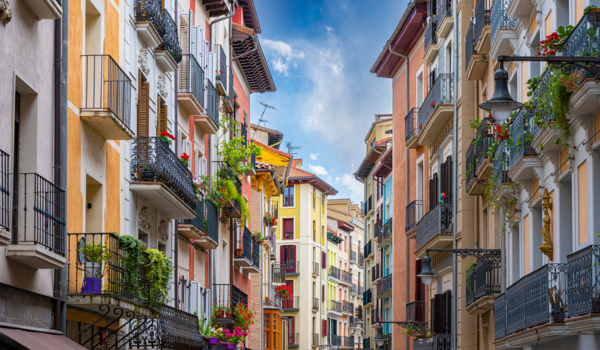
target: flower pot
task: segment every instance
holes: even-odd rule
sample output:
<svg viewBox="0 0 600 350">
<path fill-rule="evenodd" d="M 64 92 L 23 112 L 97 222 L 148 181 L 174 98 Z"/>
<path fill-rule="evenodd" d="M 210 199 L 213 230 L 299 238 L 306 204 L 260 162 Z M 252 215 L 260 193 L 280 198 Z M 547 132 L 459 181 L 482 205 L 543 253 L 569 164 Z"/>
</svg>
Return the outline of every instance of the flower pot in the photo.
<svg viewBox="0 0 600 350">
<path fill-rule="evenodd" d="M 95 262 L 85 262 L 84 265 L 85 273 L 86 277 L 92 277 L 97 278 L 101 276 L 101 263 Z"/>
<path fill-rule="evenodd" d="M 215 317 L 218 318 L 223 318 L 224 313 L 222 312 L 224 311 L 219 311 L 215 312 Z"/>
<path fill-rule="evenodd" d="M 231 350 L 235 349 L 235 344 L 229 343 L 221 343 L 221 349 L 227 349 Z"/>
<path fill-rule="evenodd" d="M 564 322 L 565 314 L 564 312 L 558 311 L 552 311 L 551 313 L 552 321 L 556 323 L 560 323 Z"/>
<path fill-rule="evenodd" d="M 219 339 L 217 338 L 211 337 L 209 340 L 209 344 L 212 345 L 220 345 L 221 343 Z"/>
<path fill-rule="evenodd" d="M 277 229 L 277 225 L 273 226 L 270 227 L 272 233 L 275 233 Z"/>
<path fill-rule="evenodd" d="M 596 313 L 600 312 L 600 300 L 596 299 L 594 299 L 592 305 L 592 313 Z"/>
<path fill-rule="evenodd" d="M 243 249 L 235 249 L 235 255 L 238 256 L 242 256 L 243 254 Z"/>
<path fill-rule="evenodd" d="M 229 318 L 233 317 L 232 316 L 232 314 L 233 313 L 230 312 L 226 313 L 226 317 Z"/>
<path fill-rule="evenodd" d="M 101 289 L 102 283 L 101 278 L 95 277 L 85 277 L 81 292 L 83 294 L 101 294 Z"/>
</svg>

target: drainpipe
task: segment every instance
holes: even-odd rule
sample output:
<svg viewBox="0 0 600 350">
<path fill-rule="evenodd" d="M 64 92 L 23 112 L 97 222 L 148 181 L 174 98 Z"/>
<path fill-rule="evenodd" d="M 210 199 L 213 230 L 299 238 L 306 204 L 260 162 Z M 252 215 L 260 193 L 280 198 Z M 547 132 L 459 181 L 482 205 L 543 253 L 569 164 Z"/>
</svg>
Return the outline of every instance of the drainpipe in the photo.
<svg viewBox="0 0 600 350">
<path fill-rule="evenodd" d="M 211 22 L 209 26 L 210 30 L 209 41 L 209 50 L 212 50 L 212 43 L 213 43 L 212 39 L 213 35 L 213 31 L 212 29 L 214 24 L 230 18 L 234 16 L 235 14 L 235 3 L 232 8 L 231 14 L 227 16 L 223 17 L 221 17 Z"/>
<path fill-rule="evenodd" d="M 457 108 L 456 99 L 458 90 L 459 60 L 458 44 L 459 42 L 459 29 L 460 25 L 458 21 L 457 6 L 457 0 L 453 0 L 454 32 L 454 39 L 452 44 L 454 53 L 454 90 L 454 98 L 453 131 L 453 170 L 453 192 L 454 194 L 452 199 L 453 205 L 452 215 L 453 217 L 453 249 L 457 248 L 456 236 L 457 226 L 458 191 L 458 166 L 458 131 Z M 452 348 L 457 350 L 457 327 L 458 323 L 457 304 L 457 256 L 453 253 L 453 301 L 452 310 L 455 317 L 452 318 Z"/>
</svg>

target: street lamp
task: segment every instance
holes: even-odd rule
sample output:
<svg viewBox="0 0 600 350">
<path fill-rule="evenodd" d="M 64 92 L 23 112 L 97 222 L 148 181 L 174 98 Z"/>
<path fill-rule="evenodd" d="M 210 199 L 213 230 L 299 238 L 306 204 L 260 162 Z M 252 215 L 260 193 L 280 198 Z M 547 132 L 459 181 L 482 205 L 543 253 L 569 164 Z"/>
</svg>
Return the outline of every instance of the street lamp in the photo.
<svg viewBox="0 0 600 350">
<path fill-rule="evenodd" d="M 431 259 L 429 256 L 429 251 L 442 252 L 449 252 L 453 254 L 457 254 L 463 259 L 469 256 L 472 256 L 479 260 L 489 268 L 496 268 L 500 267 L 501 261 L 501 250 L 497 249 L 426 249 L 426 255 L 423 259 L 423 268 L 420 274 L 415 277 L 420 277 L 423 284 L 428 285 L 432 283 L 433 279 L 437 277 L 437 275 L 433 271 L 431 267 Z"/>
<path fill-rule="evenodd" d="M 415 277 L 417 277 L 421 278 L 422 283 L 426 285 L 430 285 L 433 281 L 433 279 L 437 277 L 436 275 L 431 268 L 431 259 L 429 256 L 429 251 L 427 251 L 425 256 L 423 260 L 423 268 L 420 274 Z"/>
<path fill-rule="evenodd" d="M 516 102 L 510 95 L 508 87 L 508 74 L 504 67 L 504 61 L 529 62 L 547 62 L 553 69 L 559 69 L 564 73 L 569 73 L 576 69 L 582 69 L 588 72 L 596 81 L 600 80 L 600 55 L 592 57 L 564 56 L 551 56 L 539 57 L 517 56 L 506 56 L 502 55 L 498 56 L 499 68 L 495 73 L 494 77 L 495 83 L 495 90 L 493 96 L 486 102 L 479 104 L 480 108 L 491 112 L 493 118 L 499 121 L 505 121 L 510 117 L 511 111 L 516 110 L 522 107 L 522 103 Z"/>
<path fill-rule="evenodd" d="M 377 347 L 382 347 L 387 339 L 384 336 L 382 332 L 382 328 L 381 325 L 378 325 L 377 329 L 377 333 L 374 339 L 373 339 Z"/>
</svg>

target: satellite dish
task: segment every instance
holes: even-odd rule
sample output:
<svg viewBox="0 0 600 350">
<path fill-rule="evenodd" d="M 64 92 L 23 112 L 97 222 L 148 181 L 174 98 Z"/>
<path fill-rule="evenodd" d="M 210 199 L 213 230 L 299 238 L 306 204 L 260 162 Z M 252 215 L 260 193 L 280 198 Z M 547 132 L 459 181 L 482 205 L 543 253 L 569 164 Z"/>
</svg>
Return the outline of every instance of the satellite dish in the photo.
<svg viewBox="0 0 600 350">
<path fill-rule="evenodd" d="M 77 255 L 79 263 L 82 264 L 89 262 L 85 254 L 86 241 L 85 236 L 82 236 L 78 242 L 77 245 Z"/>
</svg>

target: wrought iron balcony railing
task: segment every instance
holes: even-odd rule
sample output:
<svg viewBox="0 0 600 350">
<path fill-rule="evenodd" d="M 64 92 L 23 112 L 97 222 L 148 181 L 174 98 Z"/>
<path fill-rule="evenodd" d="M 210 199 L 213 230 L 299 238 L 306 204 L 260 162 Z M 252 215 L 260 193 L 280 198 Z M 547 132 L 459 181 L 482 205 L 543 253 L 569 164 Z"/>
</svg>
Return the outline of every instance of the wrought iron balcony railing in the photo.
<svg viewBox="0 0 600 350">
<path fill-rule="evenodd" d="M 381 320 L 382 316 L 379 308 L 378 307 L 374 307 L 371 311 L 371 323 L 372 325 L 379 324 Z"/>
<path fill-rule="evenodd" d="M 239 232 L 237 235 L 235 252 L 234 259 L 244 259 L 251 263 L 252 259 L 252 235 L 250 231 L 244 226 L 243 232 Z"/>
<path fill-rule="evenodd" d="M 10 210 L 9 171 L 9 156 L 5 151 L 0 150 L 0 229 L 9 231 Z"/>
<path fill-rule="evenodd" d="M 364 287 L 361 285 L 359 285 L 358 288 L 358 293 L 356 294 L 361 294 L 361 296 L 364 292 Z"/>
<path fill-rule="evenodd" d="M 377 293 L 378 297 L 386 293 L 391 292 L 392 288 L 392 282 L 391 275 L 389 275 L 384 277 L 377 282 Z"/>
<path fill-rule="evenodd" d="M 364 290 L 363 299 L 363 305 L 367 305 L 372 302 L 372 292 L 370 288 L 365 291 Z"/>
<path fill-rule="evenodd" d="M 337 267 L 333 266 L 330 266 L 329 271 L 329 272 L 328 276 L 339 280 L 340 278 L 340 271 Z"/>
<path fill-rule="evenodd" d="M 227 58 L 225 54 L 225 52 L 222 45 L 216 43 L 216 47 L 215 51 L 218 55 L 218 61 L 219 59 L 218 66 L 218 70 L 216 79 L 218 79 L 222 82 L 224 86 L 226 86 L 228 81 Z"/>
<path fill-rule="evenodd" d="M 217 243 L 220 243 L 218 238 L 219 234 L 219 216 L 218 209 L 211 201 L 207 200 L 205 201 L 206 209 L 206 226 L 207 232 L 204 233 Z"/>
<path fill-rule="evenodd" d="M 600 245 L 592 245 L 578 251 L 567 256 L 567 281 L 568 285 L 567 294 L 567 307 L 568 317 L 576 317 L 592 313 L 600 313 L 600 286 L 598 282 L 600 279 Z"/>
<path fill-rule="evenodd" d="M 312 298 L 313 300 L 313 304 L 312 306 L 313 310 L 318 311 L 319 307 L 319 298 L 314 297 Z"/>
<path fill-rule="evenodd" d="M 234 79 L 231 66 L 229 66 L 228 69 L 229 84 L 228 87 L 228 95 L 229 99 L 233 102 L 234 98 Z"/>
<path fill-rule="evenodd" d="M 424 338 L 420 339 L 414 339 L 413 344 L 413 349 L 416 350 L 433 350 L 432 345 L 429 341 L 428 339 Z"/>
<path fill-rule="evenodd" d="M 371 282 L 373 282 L 377 281 L 380 277 L 379 263 L 378 263 L 374 265 L 371 270 Z"/>
<path fill-rule="evenodd" d="M 179 67 L 179 93 L 188 93 L 194 96 L 200 105 L 204 106 L 204 72 L 194 55 L 184 54 Z"/>
<path fill-rule="evenodd" d="M 436 12 L 437 10 L 436 16 L 437 14 L 438 26 L 440 23 L 438 22 L 440 22 L 445 18 L 443 17 L 452 16 L 453 13 L 452 8 L 452 0 L 437 0 L 437 7 Z"/>
<path fill-rule="evenodd" d="M 466 305 L 468 306 L 477 300 L 485 296 L 491 296 L 500 292 L 500 270 L 488 267 L 482 262 L 482 261 L 478 261 L 475 265 L 467 271 L 466 284 L 467 284 L 466 291 Z"/>
<path fill-rule="evenodd" d="M 439 203 L 436 207 L 431 210 L 421 219 L 417 225 L 416 239 L 417 249 L 419 249 L 436 236 L 442 234 L 452 234 L 452 205 L 447 203 Z"/>
<path fill-rule="evenodd" d="M 491 34 L 490 39 L 493 44 L 495 37 L 498 33 L 500 29 L 514 29 L 517 23 L 517 19 L 513 19 L 507 15 L 507 10 L 510 0 L 495 0 L 492 5 L 491 12 Z"/>
<path fill-rule="evenodd" d="M 360 266 L 364 265 L 364 255 L 361 251 L 359 254 L 358 262 Z"/>
<path fill-rule="evenodd" d="M 365 258 L 370 256 L 372 252 L 372 244 L 370 239 L 364 246 L 364 256 Z"/>
<path fill-rule="evenodd" d="M 64 190 L 36 173 L 11 174 L 13 181 L 12 215 L 10 222 L 10 230 L 13 234 L 11 244 L 33 244 L 44 247 L 61 256 L 65 255 L 63 244 L 65 239 L 65 224 L 66 202 Z M 6 202 L 8 193 L 5 189 L 2 193 Z M 3 180 L 9 182 L 6 173 Z M 8 215 L 8 207 L 2 211 Z"/>
<path fill-rule="evenodd" d="M 213 315 L 217 318 L 234 318 L 235 316 L 233 312 L 238 304 L 241 303 L 248 306 L 248 296 L 232 284 L 213 284 L 211 292 L 213 299 Z"/>
<path fill-rule="evenodd" d="M 354 304 L 347 301 L 342 301 L 342 311 L 345 313 L 352 315 L 354 314 Z"/>
<path fill-rule="evenodd" d="M 353 294 L 356 294 L 357 292 L 357 285 L 353 283 L 350 288 L 350 292 Z"/>
<path fill-rule="evenodd" d="M 210 349 L 210 345 L 206 344 L 202 336 L 199 331 L 198 322 L 198 316 L 189 313 L 169 306 L 163 306 L 160 310 L 160 315 L 158 319 L 151 319 L 139 321 L 132 319 L 134 323 L 129 325 L 132 329 L 130 348 L 141 349 L 191 349 L 197 346 L 204 349 Z"/>
<path fill-rule="evenodd" d="M 373 195 L 369 196 L 367 201 L 366 202 L 366 206 L 365 215 L 369 213 L 372 208 L 373 210 L 373 203 L 372 196 Z"/>
<path fill-rule="evenodd" d="M 475 49 L 474 28 L 475 27 L 472 21 L 471 21 L 469 26 L 465 40 L 465 70 L 467 70 L 470 64 L 473 55 L 476 54 Z"/>
<path fill-rule="evenodd" d="M 437 29 L 437 21 L 433 20 L 427 25 L 425 29 L 424 36 L 424 51 L 427 52 L 428 48 L 433 44 L 437 44 L 437 37 L 436 33 Z"/>
<path fill-rule="evenodd" d="M 392 218 L 389 218 L 385 223 L 383 226 L 382 234 L 381 236 L 381 240 L 384 241 L 391 236 L 391 235 L 393 231 L 393 225 Z"/>
<path fill-rule="evenodd" d="M 493 129 L 498 124 L 486 117 L 481 123 L 477 130 L 475 138 L 472 142 L 467 153 L 467 159 L 466 168 L 468 175 L 468 184 L 474 179 L 474 175 L 486 159 L 489 159 L 488 155 L 488 151 L 496 141 Z"/>
<path fill-rule="evenodd" d="M 298 261 L 290 260 L 288 261 L 284 261 L 281 263 L 285 266 L 285 270 L 286 274 L 298 274 L 300 273 L 299 264 L 300 262 Z"/>
<path fill-rule="evenodd" d="M 454 96 L 453 77 L 454 73 L 444 73 L 439 75 L 430 90 L 418 113 L 418 119 L 419 125 L 425 128 L 429 120 L 432 116 L 439 105 L 448 104 L 450 105 L 454 103 Z"/>
<path fill-rule="evenodd" d="M 282 299 L 282 309 L 287 310 L 298 310 L 299 308 L 299 296 L 291 296 L 290 299 Z"/>
<path fill-rule="evenodd" d="M 413 229 L 415 229 L 417 224 L 421 219 L 423 215 L 423 200 L 415 200 L 409 204 L 406 208 L 406 227 L 405 231 L 408 232 Z"/>
<path fill-rule="evenodd" d="M 187 225 L 192 225 L 202 232 L 208 231 L 208 223 L 205 217 L 205 209 L 204 200 L 196 200 L 196 206 L 195 211 L 196 215 L 194 219 L 183 219 L 180 223 Z"/>
<path fill-rule="evenodd" d="M 135 7 L 136 21 L 141 22 L 147 22 L 151 23 L 159 34 L 164 32 L 162 20 L 161 7 L 161 0 L 136 0 Z"/>
<path fill-rule="evenodd" d="M 339 313 L 341 314 L 342 312 L 342 304 L 339 302 L 334 300 L 330 300 L 329 303 L 329 311 Z"/>
<path fill-rule="evenodd" d="M 294 332 L 294 329 L 292 329 L 288 335 L 288 345 L 291 346 L 298 346 L 299 344 L 299 333 Z"/>
<path fill-rule="evenodd" d="M 507 296 L 503 293 L 496 297 L 494 304 L 494 316 L 495 340 L 503 338 L 507 335 L 507 307 L 505 297 Z"/>
<path fill-rule="evenodd" d="M 582 18 L 569 35 L 562 46 L 562 56 L 598 56 L 598 44 L 600 41 L 600 12 L 586 12 Z M 572 67 L 574 72 L 580 77 L 578 84 L 586 79 L 592 77 L 591 73 L 586 71 L 582 68 Z M 595 63 L 587 63 L 588 66 L 597 64 Z"/>
<path fill-rule="evenodd" d="M 533 123 L 534 117 L 532 113 L 526 113 L 525 108 L 521 108 L 512 122 L 510 126 L 510 135 L 511 141 L 509 144 L 509 156 L 508 163 L 509 169 L 513 168 L 520 159 L 524 156 L 538 155 L 532 145 L 534 136 L 533 133 Z"/>
<path fill-rule="evenodd" d="M 484 27 L 486 26 L 490 26 L 490 15 L 492 3 L 492 0 L 479 0 L 476 5 L 475 10 L 474 38 L 474 43 L 478 43 L 479 40 Z"/>
<path fill-rule="evenodd" d="M 82 55 L 84 74 L 83 98 L 81 110 L 105 111 L 112 112 L 126 127 L 130 128 L 131 100 L 131 80 L 127 75 L 110 55 Z"/>
<path fill-rule="evenodd" d="M 466 274 L 466 306 L 470 305 L 474 302 L 475 298 L 475 269 L 473 265 L 471 268 L 467 269 Z"/>
<path fill-rule="evenodd" d="M 342 270 L 340 270 L 340 280 L 343 282 L 350 284 L 352 283 L 352 273 L 351 275 L 348 271 Z"/>
<path fill-rule="evenodd" d="M 177 26 L 174 21 L 169 12 L 169 11 L 163 8 L 161 9 L 162 21 L 162 32 L 158 31 L 162 39 L 162 43 L 159 47 L 159 50 L 164 50 L 170 53 L 178 65 L 181 62 L 182 58 L 182 50 L 180 46 L 177 31 Z"/>
<path fill-rule="evenodd" d="M 328 334 L 328 345 L 341 346 L 342 346 L 342 337 L 335 334 Z"/>
<path fill-rule="evenodd" d="M 539 114 L 539 116 L 544 122 L 548 122 L 553 119 L 552 104 L 558 98 L 556 95 L 556 89 L 552 88 L 552 82 L 551 80 L 553 75 L 558 74 L 549 66 L 542 75 L 537 83 L 533 92 L 535 110 L 535 114 Z M 532 121 L 528 124 L 531 128 L 533 136 L 533 141 L 541 131 L 541 126 Z"/>
<path fill-rule="evenodd" d="M 416 322 L 425 322 L 425 301 L 413 301 L 413 302 L 406 304 L 406 320 Z"/>
<path fill-rule="evenodd" d="M 101 295 L 112 296 L 142 304 L 148 304 L 148 285 L 144 277 L 145 273 L 142 261 L 127 259 L 129 252 L 121 243 L 119 236 L 115 233 L 69 233 L 67 241 L 68 274 L 67 289 L 69 295 L 83 296 L 90 295 Z"/>
<path fill-rule="evenodd" d="M 271 264 L 271 269 L 272 283 L 281 284 L 285 284 L 286 276 L 286 268 L 285 264 L 275 262 Z"/>
<path fill-rule="evenodd" d="M 507 288 L 506 293 L 495 300 L 495 313 L 498 320 L 497 327 L 501 328 L 496 332 L 496 336 L 501 335 L 502 322 L 501 315 L 506 314 L 506 335 L 510 335 L 524 329 L 542 324 L 563 323 L 567 314 L 567 264 L 561 263 L 549 263 L 522 278 Z M 500 302 L 504 297 L 504 303 Z"/>
<path fill-rule="evenodd" d="M 405 141 L 408 141 L 412 136 L 417 135 L 419 134 L 421 129 L 420 129 L 418 124 L 417 123 L 417 116 L 420 108 L 412 108 L 409 112 L 405 118 Z"/>
<path fill-rule="evenodd" d="M 260 269 L 260 246 L 259 242 L 257 238 L 253 238 L 252 241 L 252 263 L 255 268 Z"/>
<path fill-rule="evenodd" d="M 474 142 L 471 142 L 467 151 L 466 156 L 466 161 L 465 165 L 466 171 L 466 181 L 467 187 L 469 187 L 476 177 L 475 175 L 476 171 L 475 164 L 475 150 L 476 146 Z"/>
<path fill-rule="evenodd" d="M 320 274 L 321 267 L 319 263 L 318 262 L 314 262 L 312 263 L 313 269 L 312 273 L 317 276 L 321 275 Z"/>
<path fill-rule="evenodd" d="M 353 348 L 354 346 L 354 339 L 353 337 L 343 336 L 342 339 L 342 345 L 340 345 L 344 347 Z"/>
<path fill-rule="evenodd" d="M 208 115 L 214 123 L 218 126 L 219 124 L 219 96 L 214 86 L 209 79 L 206 80 L 207 92 L 206 111 Z"/>
<path fill-rule="evenodd" d="M 196 196 L 193 185 L 193 176 L 189 169 L 185 167 L 168 145 L 157 137 L 137 137 L 134 141 L 132 147 L 131 176 L 133 182 L 160 182 L 164 184 L 189 206 L 194 209 L 196 206 Z"/>
<path fill-rule="evenodd" d="M 360 305 L 358 305 L 355 310 L 355 318 L 358 320 L 362 320 L 363 318 L 363 307 Z"/>
<path fill-rule="evenodd" d="M 357 262 L 357 252 L 353 250 L 351 250 L 350 253 L 350 261 L 355 262 Z"/>
</svg>

